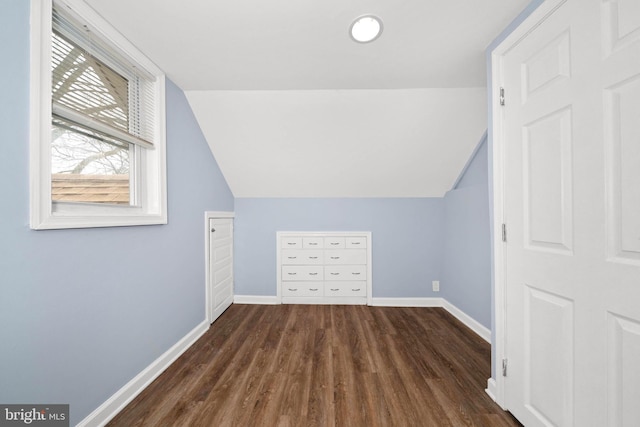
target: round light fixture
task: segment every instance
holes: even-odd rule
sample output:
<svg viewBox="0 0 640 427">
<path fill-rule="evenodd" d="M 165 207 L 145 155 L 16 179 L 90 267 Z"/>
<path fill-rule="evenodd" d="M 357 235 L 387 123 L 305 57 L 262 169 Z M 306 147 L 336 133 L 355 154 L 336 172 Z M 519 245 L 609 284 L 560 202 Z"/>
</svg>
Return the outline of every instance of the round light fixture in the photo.
<svg viewBox="0 0 640 427">
<path fill-rule="evenodd" d="M 359 43 L 368 43 L 373 41 L 381 35 L 383 28 L 383 24 L 381 19 L 375 15 L 367 14 L 359 17 L 355 19 L 350 28 L 350 35 L 353 40 Z"/>
</svg>

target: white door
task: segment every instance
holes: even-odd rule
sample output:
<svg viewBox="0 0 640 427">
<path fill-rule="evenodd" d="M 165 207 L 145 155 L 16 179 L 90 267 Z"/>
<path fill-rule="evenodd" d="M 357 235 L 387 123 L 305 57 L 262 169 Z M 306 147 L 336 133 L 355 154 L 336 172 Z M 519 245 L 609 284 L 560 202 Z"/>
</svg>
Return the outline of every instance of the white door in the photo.
<svg viewBox="0 0 640 427">
<path fill-rule="evenodd" d="M 209 319 L 213 322 L 232 304 L 234 295 L 233 283 L 233 220 L 229 218 L 213 218 L 209 220 L 210 243 L 209 258 L 210 271 L 209 276 Z"/>
<path fill-rule="evenodd" d="M 505 406 L 526 426 L 626 426 L 640 426 L 640 0 L 567 0 L 504 54 L 500 63 L 505 97 L 499 146 L 504 156 L 504 217 L 508 231 L 505 252 L 505 351 L 507 374 L 504 383 Z"/>
</svg>

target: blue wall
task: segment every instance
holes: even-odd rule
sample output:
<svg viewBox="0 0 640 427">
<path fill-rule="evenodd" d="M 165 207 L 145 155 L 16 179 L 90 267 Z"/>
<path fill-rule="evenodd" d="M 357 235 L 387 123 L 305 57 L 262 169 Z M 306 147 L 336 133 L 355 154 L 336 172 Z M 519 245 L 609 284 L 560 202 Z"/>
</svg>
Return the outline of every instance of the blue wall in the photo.
<svg viewBox="0 0 640 427">
<path fill-rule="evenodd" d="M 4 87 L 0 107 L 0 194 L 2 198 L 0 223 L 0 403 L 70 403 L 72 425 L 79 422 L 197 325 L 205 319 L 204 210 L 234 210 L 234 201 L 182 92 L 172 82 L 167 84 L 168 225 L 93 229 L 34 231 L 29 229 L 28 143 L 29 49 L 29 2 L 25 0 L 6 0 L 0 17 L 0 55 L 12 61 L 3 61 L 0 74 Z"/>
<path fill-rule="evenodd" d="M 442 257 L 444 206 L 442 198 L 357 198 L 299 199 L 239 198 L 235 200 L 235 293 L 241 295 L 276 295 L 276 231 L 372 231 L 373 297 L 425 297 L 440 296 L 431 292 L 431 280 L 439 280 Z"/>
<path fill-rule="evenodd" d="M 487 328 L 491 328 L 491 256 L 489 216 L 487 146 L 485 136 L 456 187 L 446 194 L 444 200 L 445 207 L 444 224 L 445 233 L 443 249 L 444 253 L 441 284 L 441 296 Z"/>
</svg>

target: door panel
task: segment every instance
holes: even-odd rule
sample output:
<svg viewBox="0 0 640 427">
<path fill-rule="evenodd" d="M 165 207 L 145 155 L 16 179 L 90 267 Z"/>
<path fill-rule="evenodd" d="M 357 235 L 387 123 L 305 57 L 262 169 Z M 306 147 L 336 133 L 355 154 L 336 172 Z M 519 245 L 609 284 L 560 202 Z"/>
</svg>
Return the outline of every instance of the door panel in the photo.
<svg viewBox="0 0 640 427">
<path fill-rule="evenodd" d="M 525 375 L 525 405 L 532 414 L 546 425 L 566 426 L 572 425 L 573 411 L 573 322 L 573 301 L 527 286 L 525 293 L 525 359 L 524 363 Z M 567 357 L 558 357 L 560 354 Z"/>
<path fill-rule="evenodd" d="M 536 24 L 502 56 L 501 67 L 506 97 L 501 119 L 501 149 L 504 156 L 504 216 L 508 229 L 505 251 L 505 355 L 508 360 L 508 372 L 504 382 L 506 407 L 526 426 L 640 426 L 640 224 L 640 0 L 567 0 Z"/>
<path fill-rule="evenodd" d="M 608 390 L 609 426 L 636 426 L 640 417 L 640 374 L 640 323 L 609 312 L 608 318 L 609 336 L 608 351 L 609 383 Z"/>
<path fill-rule="evenodd" d="M 547 251 L 554 251 L 571 254 L 573 245 L 572 236 L 573 225 L 572 208 L 572 165 L 571 108 L 565 108 L 524 126 L 523 145 L 523 162 L 524 174 L 523 193 L 525 218 L 524 222 L 526 243 L 529 248 Z"/>
<path fill-rule="evenodd" d="M 531 56 L 523 62 L 522 69 L 524 74 L 523 79 L 523 103 L 526 103 L 529 98 L 536 95 L 543 89 L 549 88 L 556 82 L 560 80 L 564 80 L 570 77 L 570 49 L 569 32 L 566 31 L 546 45 L 539 49 L 533 52 Z"/>
<path fill-rule="evenodd" d="M 605 143 L 608 153 L 608 178 L 610 194 L 610 204 L 611 208 L 607 231 L 609 239 L 609 254 L 614 260 L 640 263 L 640 216 L 636 213 L 640 212 L 640 144 L 636 141 L 640 140 L 640 121 L 638 117 L 640 110 L 640 75 L 636 75 L 631 79 L 605 90 L 605 116 L 607 132 L 605 136 Z"/>
<path fill-rule="evenodd" d="M 640 3 L 636 0 L 612 0 L 604 2 L 604 28 L 605 52 L 610 53 L 619 49 L 623 49 L 628 45 L 640 40 Z"/>
<path fill-rule="evenodd" d="M 232 219 L 226 218 L 214 218 L 210 220 L 210 257 L 209 261 L 210 265 L 210 278 L 209 289 L 211 297 L 210 300 L 211 307 L 209 307 L 211 322 L 215 321 L 232 303 L 234 294 L 233 289 L 233 223 Z"/>
</svg>

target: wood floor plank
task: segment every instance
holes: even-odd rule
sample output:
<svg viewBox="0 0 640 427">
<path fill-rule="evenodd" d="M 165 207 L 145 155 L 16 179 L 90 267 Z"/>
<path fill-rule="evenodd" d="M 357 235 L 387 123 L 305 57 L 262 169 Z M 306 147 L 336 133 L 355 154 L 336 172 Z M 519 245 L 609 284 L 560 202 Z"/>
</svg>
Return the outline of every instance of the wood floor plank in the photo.
<svg viewBox="0 0 640 427">
<path fill-rule="evenodd" d="M 312 426 L 319 426 L 329 427 L 335 425 L 334 377 L 333 374 L 333 360 L 331 356 L 331 335 L 323 328 L 321 329 L 316 329 L 314 336 L 314 349 L 312 363 L 311 376 L 309 380 L 309 388 L 306 412 L 307 425 Z M 329 325 L 326 323 L 322 323 L 323 327 Z M 329 318 L 325 315 L 325 319 Z"/>
<path fill-rule="evenodd" d="M 184 353 L 179 359 L 180 363 L 174 363 L 133 401 L 127 407 L 127 414 L 133 421 L 122 424 L 132 426 L 147 426 L 158 425 L 162 417 L 169 413 L 174 416 L 179 412 L 175 408 L 182 395 L 181 391 L 195 380 L 201 378 L 202 372 L 212 365 L 212 361 L 219 360 L 218 355 L 225 352 L 224 347 L 228 347 L 239 340 L 229 340 L 233 333 L 241 339 L 252 330 L 246 325 L 257 321 L 263 314 L 257 306 L 237 306 L 233 316 L 226 316 L 220 319 L 218 333 L 214 335 L 206 334 Z M 232 361 L 232 349 L 228 349 L 229 358 L 220 361 L 223 363 Z M 112 422 L 117 425 L 121 416 L 117 415 Z M 177 392 L 165 393 L 170 388 Z"/>
<path fill-rule="evenodd" d="M 294 305 L 258 306 L 233 304 L 200 339 L 110 422 L 109 426 L 203 426 L 302 426 L 339 427 L 434 426 L 519 427 L 519 423 L 508 413 L 501 410 L 483 391 L 490 372 L 490 346 L 442 308 L 406 308 L 351 306 L 298 306 Z"/>
</svg>

